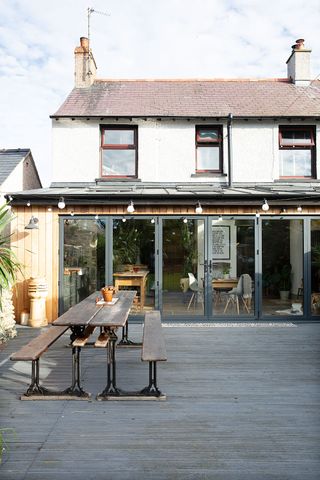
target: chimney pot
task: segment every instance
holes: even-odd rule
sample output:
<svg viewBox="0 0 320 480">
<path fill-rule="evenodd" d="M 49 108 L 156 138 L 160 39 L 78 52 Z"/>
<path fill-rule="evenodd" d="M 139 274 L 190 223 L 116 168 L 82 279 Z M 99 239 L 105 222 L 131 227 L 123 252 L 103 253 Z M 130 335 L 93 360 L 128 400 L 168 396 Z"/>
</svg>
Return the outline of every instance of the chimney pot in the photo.
<svg viewBox="0 0 320 480">
<path fill-rule="evenodd" d="M 87 37 L 81 37 L 80 39 L 80 43 L 81 47 L 88 51 L 89 45 L 89 41 Z"/>
</svg>

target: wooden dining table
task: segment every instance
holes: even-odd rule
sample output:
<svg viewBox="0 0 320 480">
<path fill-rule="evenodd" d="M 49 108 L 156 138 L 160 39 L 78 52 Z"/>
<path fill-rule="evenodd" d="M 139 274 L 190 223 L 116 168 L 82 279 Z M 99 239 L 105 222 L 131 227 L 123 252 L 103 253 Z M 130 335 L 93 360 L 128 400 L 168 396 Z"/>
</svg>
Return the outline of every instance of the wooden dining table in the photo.
<svg viewBox="0 0 320 480">
<path fill-rule="evenodd" d="M 110 336 L 107 357 L 107 384 L 103 391 L 98 397 L 102 398 L 111 395 L 116 395 L 120 392 L 116 384 L 116 359 L 115 354 L 116 344 L 118 337 L 116 333 L 118 328 L 122 327 L 122 343 L 129 343 L 128 336 L 128 318 L 134 299 L 136 295 L 136 291 L 119 291 L 114 297 L 119 299 L 112 305 L 105 303 L 101 305 L 96 303 L 96 299 L 100 292 L 95 292 L 79 303 L 72 307 L 53 322 L 53 325 L 69 326 L 72 332 L 70 338 L 72 342 L 83 334 L 87 326 L 98 327 Z M 87 397 L 91 395 L 86 393 L 81 386 L 80 363 L 80 353 L 81 347 L 72 347 L 72 384 L 67 393 L 71 395 L 82 397 Z"/>
<path fill-rule="evenodd" d="M 238 283 L 238 278 L 230 278 L 228 279 L 213 279 L 212 282 L 212 287 L 216 294 L 215 302 L 217 303 L 221 301 L 221 293 L 227 291 L 231 290 L 231 289 L 236 287 Z"/>
<path fill-rule="evenodd" d="M 150 271 L 146 270 L 139 270 L 137 271 L 133 271 L 115 272 L 113 275 L 114 279 L 114 283 L 116 290 L 121 289 L 121 287 L 128 287 L 130 288 L 135 287 L 139 287 L 140 303 L 140 308 L 143 309 L 145 303 L 146 287 L 147 277 Z"/>
</svg>

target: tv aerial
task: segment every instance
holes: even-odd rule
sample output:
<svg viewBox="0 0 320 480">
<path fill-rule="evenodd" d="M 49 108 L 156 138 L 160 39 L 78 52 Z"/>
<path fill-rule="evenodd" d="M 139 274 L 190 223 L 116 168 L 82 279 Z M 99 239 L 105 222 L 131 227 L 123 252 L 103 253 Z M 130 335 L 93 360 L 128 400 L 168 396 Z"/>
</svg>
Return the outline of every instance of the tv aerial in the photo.
<svg viewBox="0 0 320 480">
<path fill-rule="evenodd" d="M 88 75 L 92 75 L 92 73 L 90 67 L 91 52 L 90 51 L 90 29 L 91 15 L 94 13 L 105 16 L 111 16 L 111 14 L 104 12 L 93 9 L 95 8 L 88 7 L 87 10 L 87 28 L 88 48 Z"/>
</svg>

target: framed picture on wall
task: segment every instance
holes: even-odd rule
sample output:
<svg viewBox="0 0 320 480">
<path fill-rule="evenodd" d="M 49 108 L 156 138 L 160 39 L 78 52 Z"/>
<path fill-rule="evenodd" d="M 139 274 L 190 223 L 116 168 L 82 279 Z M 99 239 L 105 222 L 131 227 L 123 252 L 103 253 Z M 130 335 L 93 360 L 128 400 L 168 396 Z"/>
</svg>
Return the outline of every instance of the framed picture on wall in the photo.
<svg viewBox="0 0 320 480">
<path fill-rule="evenodd" d="M 212 258 L 215 260 L 230 260 L 230 226 L 222 226 L 212 225 Z"/>
</svg>

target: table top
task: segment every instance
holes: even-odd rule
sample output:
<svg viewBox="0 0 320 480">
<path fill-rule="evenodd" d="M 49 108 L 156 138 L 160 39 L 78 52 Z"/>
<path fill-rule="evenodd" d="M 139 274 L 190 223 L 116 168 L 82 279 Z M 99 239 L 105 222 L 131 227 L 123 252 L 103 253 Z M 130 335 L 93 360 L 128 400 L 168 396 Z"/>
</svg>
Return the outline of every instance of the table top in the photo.
<svg viewBox="0 0 320 480">
<path fill-rule="evenodd" d="M 148 275 L 149 271 L 147 270 L 140 270 L 136 272 L 127 271 L 123 272 L 116 272 L 112 275 L 115 277 L 144 277 Z"/>
<path fill-rule="evenodd" d="M 136 293 L 135 291 L 123 291 L 125 290 L 117 292 L 116 296 L 120 300 L 113 305 L 96 305 L 96 297 L 100 295 L 100 292 L 95 292 L 79 303 L 75 305 L 53 322 L 53 325 L 76 326 L 85 326 L 90 325 L 94 326 L 117 327 L 121 327 L 125 325 Z"/>
<path fill-rule="evenodd" d="M 214 279 L 212 280 L 212 284 L 213 288 L 217 289 L 221 289 L 232 288 L 238 285 L 238 279 L 236 278 L 230 278 L 228 279 Z"/>
</svg>

